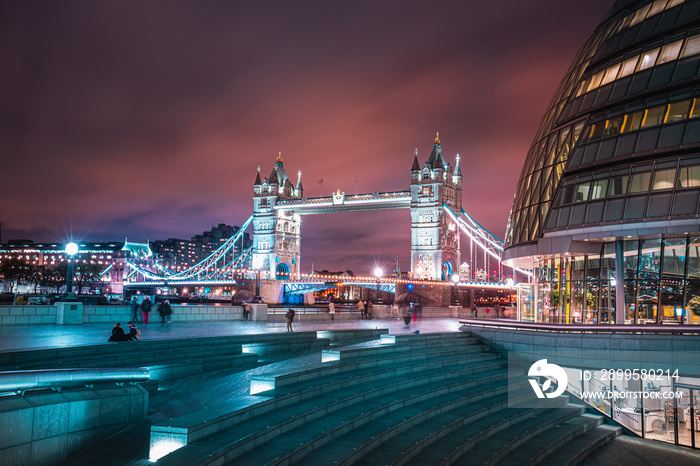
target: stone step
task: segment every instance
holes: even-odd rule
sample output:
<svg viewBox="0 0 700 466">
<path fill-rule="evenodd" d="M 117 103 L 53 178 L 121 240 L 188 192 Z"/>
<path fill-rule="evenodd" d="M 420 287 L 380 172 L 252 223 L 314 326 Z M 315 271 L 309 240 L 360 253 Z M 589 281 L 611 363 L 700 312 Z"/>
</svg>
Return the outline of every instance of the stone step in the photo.
<svg viewBox="0 0 700 466">
<path fill-rule="evenodd" d="M 308 422 L 277 436 L 264 448 L 255 448 L 235 459 L 241 464 L 285 464 L 300 460 L 317 449 L 329 444 L 335 447 L 349 443 L 338 439 L 350 437 L 349 444 L 360 446 L 363 442 L 357 442 L 352 436 L 370 437 L 382 431 L 388 425 L 400 424 L 408 419 L 417 419 L 426 418 L 469 404 L 480 406 L 484 400 L 505 393 L 507 389 L 504 379 L 488 383 L 483 382 L 482 377 L 468 386 L 424 387 L 424 391 L 416 391 L 414 387 L 393 391 L 380 397 L 375 397 L 334 412 L 312 422 Z M 332 459 L 326 451 L 324 463 L 331 463 Z M 225 460 L 230 461 L 231 457 L 229 450 Z"/>
<path fill-rule="evenodd" d="M 622 432 L 622 428 L 618 426 L 604 424 L 598 426 L 575 439 L 560 447 L 546 457 L 540 464 L 544 466 L 574 465 L 579 463 L 599 448 L 618 437 Z"/>
<path fill-rule="evenodd" d="M 459 459 L 463 455 L 472 456 L 472 450 L 482 450 L 482 444 L 486 442 L 492 437 L 501 435 L 521 423 L 535 416 L 540 416 L 553 406 L 558 412 L 568 403 L 568 397 L 559 397 L 546 402 L 547 408 L 507 408 L 479 419 L 465 423 L 459 422 L 454 425 L 446 425 L 445 429 L 435 433 L 439 438 L 430 440 L 430 448 L 409 449 L 393 460 L 390 464 L 424 464 L 428 465 L 451 464 Z M 582 413 L 580 407 L 566 407 L 572 418 Z"/>
<path fill-rule="evenodd" d="M 539 463 L 550 454 L 574 440 L 587 432 L 592 430 L 601 425 L 604 420 L 602 416 L 589 414 L 582 414 L 582 415 L 558 425 L 554 426 L 540 434 L 531 438 L 525 443 L 520 445 L 514 450 L 498 459 L 494 459 L 488 464 L 501 464 L 505 465 L 514 464 L 534 465 Z"/>
<path fill-rule="evenodd" d="M 380 337 L 381 342 L 387 344 L 392 343 L 396 343 L 420 341 L 424 341 L 443 340 L 457 338 L 467 338 L 472 337 L 471 332 L 439 332 L 437 333 L 407 334 L 387 334 Z"/>
<path fill-rule="evenodd" d="M 510 452 L 520 447 L 537 435 L 567 421 L 580 416 L 584 413 L 584 409 L 581 405 L 568 404 L 563 407 L 554 409 L 544 410 L 495 434 L 484 440 L 471 445 L 465 450 L 464 446 L 467 442 L 448 455 L 440 464 L 467 464 L 471 465 L 494 464 Z"/>
<path fill-rule="evenodd" d="M 433 410 L 422 412 L 395 423 L 387 422 L 391 419 L 379 419 L 366 429 L 356 430 L 337 438 L 325 446 L 315 451 L 303 459 L 304 463 L 324 462 L 342 464 L 388 464 L 413 447 L 417 447 L 419 443 L 424 443 L 416 452 L 439 438 L 441 429 L 449 431 L 450 426 L 461 425 L 484 417 L 508 408 L 508 387 L 504 384 L 493 388 L 482 387 L 485 397 L 467 404 L 448 402 Z"/>
<path fill-rule="evenodd" d="M 436 339 L 418 338 L 402 339 L 395 343 L 391 343 L 390 339 L 382 338 L 378 344 L 368 345 L 357 345 L 350 347 L 328 350 L 323 351 L 322 361 L 346 360 L 380 356 L 397 353 L 407 353 L 420 351 L 426 348 L 436 349 L 437 348 L 448 348 L 453 349 L 455 344 L 467 346 L 480 346 L 480 340 L 473 337 L 465 336 L 467 337 L 456 337 Z"/>
<path fill-rule="evenodd" d="M 254 354 L 243 354 L 239 355 L 223 355 L 211 356 L 204 358 L 195 358 L 171 364 L 163 364 L 146 366 L 150 372 L 150 380 L 165 381 L 176 379 L 223 369 L 228 369 L 232 372 L 236 372 L 249 369 L 258 365 L 258 356 Z"/>
<path fill-rule="evenodd" d="M 135 345 L 139 345 L 140 349 L 154 352 L 158 351 L 177 350 L 183 348 L 201 348 L 206 346 L 229 345 L 241 345 L 245 348 L 247 344 L 262 344 L 277 345 L 284 342 L 299 341 L 312 341 L 318 339 L 317 332 L 310 332 L 280 333 L 256 335 L 237 335 L 195 338 L 187 339 L 165 339 L 119 342 L 111 342 L 99 345 L 81 346 L 72 346 L 57 348 L 36 349 L 21 351 L 0 351 L 0 370 L 12 370 L 22 368 L 18 365 L 47 361 L 64 360 L 70 358 L 88 358 L 100 356 L 106 356 L 117 357 L 134 351 Z"/>
<path fill-rule="evenodd" d="M 354 446 L 353 451 L 345 453 L 342 459 L 337 460 L 338 463 L 350 463 L 364 465 L 389 464 L 405 464 L 409 463 L 424 450 L 432 448 L 433 444 L 454 431 L 462 428 L 483 418 L 490 417 L 490 423 L 496 423 L 500 420 L 517 416 L 523 416 L 527 409 L 508 409 L 509 403 L 513 398 L 520 399 L 531 396 L 530 387 L 521 384 L 517 387 L 512 387 L 504 394 L 500 394 L 489 399 L 492 403 L 486 403 L 479 409 L 469 406 L 453 409 L 416 423 L 410 420 L 402 425 L 390 426 L 368 443 L 366 440 L 362 447 Z M 317 451 L 309 459 L 319 456 L 323 451 Z M 370 445 L 381 439 L 380 445 Z"/>
<path fill-rule="evenodd" d="M 251 389 L 250 394 L 261 394 L 273 397 L 276 393 L 265 393 L 273 390 L 278 391 L 287 386 L 302 382 L 306 382 L 330 376 L 337 377 L 347 373 L 356 373 L 360 371 L 374 371 L 383 367 L 393 367 L 395 371 L 403 371 L 416 372 L 422 369 L 421 363 L 430 362 L 432 367 L 438 367 L 468 364 L 477 361 L 502 360 L 498 355 L 491 353 L 485 353 L 475 348 L 468 348 L 459 352 L 429 351 L 417 353 L 396 353 L 365 359 L 354 359 L 348 362 L 337 361 L 318 364 L 303 370 L 293 370 L 274 372 L 263 375 L 256 375 L 251 377 Z"/>
<path fill-rule="evenodd" d="M 358 407 L 365 407 L 370 403 L 382 403 L 379 398 L 389 396 L 397 402 L 401 402 L 402 390 L 416 396 L 427 393 L 430 397 L 443 386 L 450 387 L 442 391 L 453 391 L 466 386 L 477 387 L 490 380 L 494 383 L 505 384 L 506 372 L 501 364 L 498 370 L 489 372 L 474 367 L 470 373 L 464 370 L 458 379 L 453 373 L 451 378 L 439 370 L 433 372 L 432 376 L 415 377 L 407 376 L 388 384 L 377 378 L 374 383 L 368 382 L 351 385 L 334 382 L 340 387 L 334 391 L 327 391 L 323 388 L 314 387 L 307 393 L 305 399 L 296 394 L 288 395 L 285 404 L 276 399 L 267 401 L 265 406 L 253 406 L 230 417 L 230 422 L 220 421 L 221 431 L 201 442 L 191 443 L 202 436 L 192 435 L 187 443 L 192 444 L 193 448 L 184 448 L 190 453 L 178 451 L 165 458 L 178 458 L 196 463 L 200 449 L 196 443 L 217 444 L 213 451 L 219 451 L 218 455 L 228 458 L 241 454 L 265 441 L 310 422 L 317 424 L 322 421 L 326 423 L 330 415 L 348 415 Z M 246 438 L 246 444 L 237 444 L 232 441 L 235 429 L 242 429 L 240 436 Z M 252 425 L 261 421 L 261 429 L 256 432 Z M 272 417 L 280 417 L 279 422 L 271 422 Z M 212 455 L 211 451 L 207 450 L 206 455 Z M 208 428 L 213 424 L 209 421 Z"/>
<path fill-rule="evenodd" d="M 441 367 L 434 367 L 431 361 L 410 367 L 413 371 L 407 371 L 402 366 L 400 374 L 393 372 L 389 366 L 378 372 L 372 372 L 343 379 L 330 376 L 322 383 L 309 384 L 305 387 L 300 384 L 288 393 L 280 395 L 274 398 L 246 397 L 233 405 L 229 404 L 223 409 L 210 409 L 206 412 L 193 413 L 169 420 L 167 425 L 153 425 L 152 430 L 152 444 L 162 438 L 180 437 L 180 444 L 188 444 L 231 427 L 272 411 L 278 411 L 290 406 L 294 407 L 308 400 L 317 403 L 325 396 L 337 398 L 342 396 L 338 390 L 345 390 L 353 396 L 372 396 L 379 393 L 372 393 L 360 388 L 378 384 L 385 389 L 392 390 L 402 386 L 417 386 L 441 383 L 451 383 L 462 377 L 468 378 L 473 376 L 486 377 L 495 372 L 504 379 L 506 365 L 503 359 L 485 362 L 478 361 L 445 370 Z"/>
</svg>

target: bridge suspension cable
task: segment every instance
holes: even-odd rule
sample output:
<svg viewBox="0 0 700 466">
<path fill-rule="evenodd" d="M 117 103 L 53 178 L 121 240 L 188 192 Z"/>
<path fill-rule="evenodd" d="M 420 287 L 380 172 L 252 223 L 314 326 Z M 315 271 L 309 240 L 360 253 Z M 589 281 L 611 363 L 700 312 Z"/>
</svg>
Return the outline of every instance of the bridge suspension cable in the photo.
<svg viewBox="0 0 700 466">
<path fill-rule="evenodd" d="M 240 228 L 236 234 L 232 236 L 215 251 L 210 255 L 195 265 L 183 271 L 176 273 L 157 263 L 148 264 L 154 266 L 152 271 L 131 260 L 126 261 L 130 269 L 125 280 L 129 280 L 137 274 L 150 281 L 166 281 L 172 283 L 191 281 L 219 279 L 241 267 L 250 256 L 253 250 L 252 246 L 244 250 L 237 256 L 233 257 L 236 242 L 242 239 L 246 230 L 253 220 L 251 215 Z"/>
<path fill-rule="evenodd" d="M 461 215 L 457 216 L 453 210 L 443 202 L 443 207 L 450 217 L 458 226 L 460 230 L 464 233 L 480 248 L 487 254 L 498 261 L 500 265 L 504 246 L 504 242 L 481 225 L 462 208 Z M 511 267 L 515 270 L 528 276 L 532 276 L 532 272 L 527 270 L 516 267 Z"/>
</svg>

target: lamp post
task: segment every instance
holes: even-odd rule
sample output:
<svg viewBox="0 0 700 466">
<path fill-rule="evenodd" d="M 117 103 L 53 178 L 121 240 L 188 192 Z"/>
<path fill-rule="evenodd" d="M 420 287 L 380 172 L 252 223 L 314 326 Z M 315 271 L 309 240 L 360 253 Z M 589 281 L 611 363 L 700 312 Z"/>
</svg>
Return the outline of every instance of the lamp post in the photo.
<svg viewBox="0 0 700 466">
<path fill-rule="evenodd" d="M 379 296 L 380 288 L 380 280 L 383 274 L 383 270 L 381 268 L 377 267 L 374 272 L 376 279 L 376 297 L 375 301 L 380 303 L 380 294 Z"/>
<path fill-rule="evenodd" d="M 459 276 L 458 274 L 454 274 L 451 276 L 451 280 L 453 284 L 453 305 L 458 305 L 460 304 L 458 299 L 457 292 L 457 284 L 459 281 Z"/>
<path fill-rule="evenodd" d="M 73 259 L 74 255 L 78 253 L 79 248 L 77 244 L 73 242 L 71 242 L 66 245 L 65 250 L 69 257 L 68 259 L 67 280 L 67 293 L 72 293 L 73 282 L 74 272 L 74 263 Z"/>
</svg>

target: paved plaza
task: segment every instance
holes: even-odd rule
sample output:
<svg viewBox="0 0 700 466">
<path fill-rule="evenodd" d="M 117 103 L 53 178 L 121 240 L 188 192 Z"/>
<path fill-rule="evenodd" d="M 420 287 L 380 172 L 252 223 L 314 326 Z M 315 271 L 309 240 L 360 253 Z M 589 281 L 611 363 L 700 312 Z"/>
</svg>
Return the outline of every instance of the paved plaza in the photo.
<svg viewBox="0 0 700 466">
<path fill-rule="evenodd" d="M 0 327 L 0 351 L 54 347 L 92 345 L 106 343 L 110 335 L 113 324 L 82 324 L 78 325 L 21 325 Z M 286 332 L 286 323 L 252 322 L 241 322 L 228 322 L 178 323 L 162 324 L 160 322 L 147 324 L 136 324 L 141 330 L 143 340 L 174 339 L 233 335 L 277 333 Z M 460 325 L 456 319 L 420 319 L 407 327 L 401 319 L 339 321 L 335 322 L 303 321 L 303 315 L 300 321 L 295 320 L 294 329 L 299 331 L 366 329 L 388 329 L 390 334 L 406 334 L 418 330 L 422 333 L 457 331 Z M 126 328 L 126 322 L 121 322 L 122 326 Z"/>
</svg>

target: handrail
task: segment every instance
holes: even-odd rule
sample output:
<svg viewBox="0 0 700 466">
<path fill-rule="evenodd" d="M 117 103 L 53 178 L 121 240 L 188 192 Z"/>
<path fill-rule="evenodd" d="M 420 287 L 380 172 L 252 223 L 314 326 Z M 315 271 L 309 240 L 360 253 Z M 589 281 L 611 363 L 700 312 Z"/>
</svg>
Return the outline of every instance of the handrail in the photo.
<svg viewBox="0 0 700 466">
<path fill-rule="evenodd" d="M 646 333 L 669 334 L 700 334 L 700 325 L 635 325 L 625 324 L 621 325 L 595 324 L 553 324 L 507 321 L 486 320 L 474 319 L 459 319 L 460 324 L 471 326 L 489 328 L 505 328 L 519 330 L 554 332 L 606 333 Z"/>
<path fill-rule="evenodd" d="M 149 370 L 145 368 L 107 368 L 103 369 L 91 368 L 89 369 L 64 369 L 30 370 L 0 372 L 0 392 L 16 392 L 30 389 L 51 388 L 59 388 L 73 386 L 80 386 L 101 383 L 146 382 L 150 376 Z"/>
</svg>

